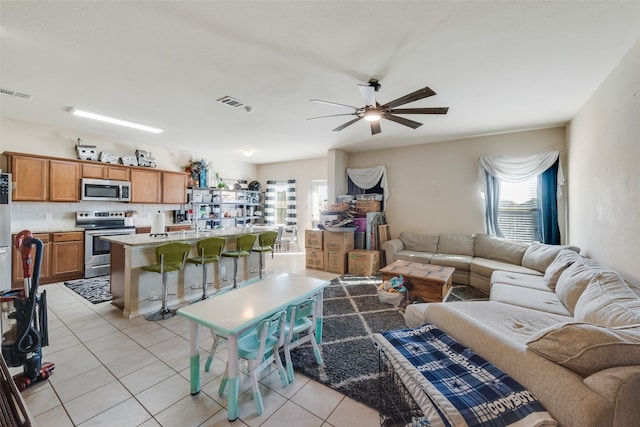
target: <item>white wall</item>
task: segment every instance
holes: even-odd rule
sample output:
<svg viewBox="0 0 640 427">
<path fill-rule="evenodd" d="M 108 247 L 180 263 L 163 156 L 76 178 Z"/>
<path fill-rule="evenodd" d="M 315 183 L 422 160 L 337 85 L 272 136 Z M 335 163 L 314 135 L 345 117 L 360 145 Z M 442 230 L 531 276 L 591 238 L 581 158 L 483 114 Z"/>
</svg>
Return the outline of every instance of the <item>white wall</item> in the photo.
<svg viewBox="0 0 640 427">
<path fill-rule="evenodd" d="M 484 202 L 480 191 L 479 166 L 479 156 L 516 156 L 548 151 L 565 151 L 565 131 L 564 127 L 505 134 L 382 150 L 349 154 L 349 168 L 364 168 L 379 165 L 386 166 L 390 194 L 386 209 L 386 216 L 392 238 L 396 237 L 403 231 L 438 233 L 444 232 L 461 233 L 472 233 L 485 232 L 484 217 Z M 560 230 L 563 237 L 565 233 L 564 214 L 564 197 L 559 197 Z"/>
<path fill-rule="evenodd" d="M 571 243 L 580 246 L 584 254 L 614 268 L 633 281 L 640 283 L 640 129 L 640 40 L 629 52 L 601 85 L 575 118 L 571 122 L 567 131 L 569 192 L 569 232 Z"/>
<path fill-rule="evenodd" d="M 326 157 L 306 160 L 259 165 L 258 170 L 258 176 L 261 183 L 263 191 L 266 187 L 266 180 L 285 181 L 289 179 L 296 179 L 296 184 L 297 216 L 297 220 L 300 230 L 311 228 L 312 223 L 311 200 L 311 185 L 313 181 L 320 180 L 327 180 L 327 170 L 328 166 Z M 300 245 L 301 251 L 305 244 L 301 241 Z M 303 239 L 303 234 L 300 234 L 298 238 Z"/>
</svg>

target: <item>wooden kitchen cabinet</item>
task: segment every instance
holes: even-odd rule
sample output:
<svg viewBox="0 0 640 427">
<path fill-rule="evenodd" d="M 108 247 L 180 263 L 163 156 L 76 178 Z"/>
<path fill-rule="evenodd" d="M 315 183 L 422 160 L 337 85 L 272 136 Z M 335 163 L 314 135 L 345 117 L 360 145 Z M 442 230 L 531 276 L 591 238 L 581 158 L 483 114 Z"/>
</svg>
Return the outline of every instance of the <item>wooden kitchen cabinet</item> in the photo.
<svg viewBox="0 0 640 427">
<path fill-rule="evenodd" d="M 11 166 L 9 172 L 13 174 L 12 180 L 16 183 L 12 199 L 15 201 L 46 201 L 48 198 L 49 160 L 42 158 L 14 155 L 11 155 L 8 164 Z"/>
<path fill-rule="evenodd" d="M 111 180 L 130 181 L 130 171 L 128 167 L 111 165 L 112 164 L 94 164 L 82 163 L 82 178 L 109 179 Z"/>
<path fill-rule="evenodd" d="M 56 281 L 60 281 L 68 279 L 79 278 L 83 276 L 84 264 L 84 232 L 61 232 L 51 233 L 51 252 L 51 262 L 52 264 L 51 273 Z"/>
<path fill-rule="evenodd" d="M 32 236 L 38 238 L 43 242 L 43 249 L 39 281 L 40 284 L 53 282 L 51 272 L 51 259 L 49 237 L 49 233 L 37 233 Z M 22 263 L 22 254 L 13 246 L 12 267 L 12 288 L 20 288 L 24 286 L 24 271 Z M 12 245 L 15 241 L 15 233 L 12 237 Z M 35 251 L 34 249 L 33 258 L 35 263 Z"/>
<path fill-rule="evenodd" d="M 183 204 L 187 203 L 187 184 L 188 174 L 184 173 L 162 171 L 162 203 L 169 204 Z"/>
<path fill-rule="evenodd" d="M 80 164 L 77 162 L 54 160 L 49 160 L 49 201 L 56 202 L 76 202 L 80 200 Z"/>
<path fill-rule="evenodd" d="M 160 171 L 138 168 L 130 170 L 131 192 L 131 203 L 161 203 L 162 180 Z"/>
</svg>

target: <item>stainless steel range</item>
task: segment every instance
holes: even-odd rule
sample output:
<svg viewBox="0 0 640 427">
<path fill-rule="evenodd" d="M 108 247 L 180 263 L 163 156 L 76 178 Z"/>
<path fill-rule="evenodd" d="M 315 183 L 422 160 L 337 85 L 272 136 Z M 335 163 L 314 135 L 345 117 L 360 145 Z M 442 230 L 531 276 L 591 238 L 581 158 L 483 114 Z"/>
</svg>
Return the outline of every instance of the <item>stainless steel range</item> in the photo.
<svg viewBox="0 0 640 427">
<path fill-rule="evenodd" d="M 135 227 L 125 227 L 125 213 L 116 211 L 101 211 L 97 212 L 89 211 L 82 211 L 76 213 L 76 222 L 77 226 L 85 229 L 85 270 L 84 277 L 88 278 L 110 274 L 110 243 L 101 239 L 102 236 L 124 235 L 129 234 L 135 234 Z"/>
</svg>

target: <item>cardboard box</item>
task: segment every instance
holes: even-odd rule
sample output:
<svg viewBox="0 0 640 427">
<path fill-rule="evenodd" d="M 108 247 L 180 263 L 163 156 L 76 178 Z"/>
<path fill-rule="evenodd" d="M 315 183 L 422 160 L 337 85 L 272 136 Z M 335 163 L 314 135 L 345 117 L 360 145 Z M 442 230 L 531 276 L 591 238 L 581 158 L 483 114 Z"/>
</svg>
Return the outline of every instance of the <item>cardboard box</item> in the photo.
<svg viewBox="0 0 640 427">
<path fill-rule="evenodd" d="M 354 249 L 354 232 L 334 232 L 326 231 L 324 234 L 324 251 L 341 252 L 345 253 L 353 249 Z"/>
<path fill-rule="evenodd" d="M 337 274 L 347 274 L 347 252 L 341 251 L 324 251 L 324 271 L 325 271 Z"/>
<path fill-rule="evenodd" d="M 356 201 L 356 208 L 365 212 L 380 212 L 381 210 L 381 202 L 379 201 Z"/>
<path fill-rule="evenodd" d="M 314 248 L 307 248 L 306 253 L 306 268 L 324 270 L 324 253 L 322 250 L 318 250 Z"/>
<path fill-rule="evenodd" d="M 363 250 L 359 249 L 357 250 L 353 250 L 348 253 L 348 270 L 349 274 L 357 274 L 365 276 L 370 276 L 375 274 L 380 269 L 380 252 L 373 250 Z"/>
<path fill-rule="evenodd" d="M 305 229 L 305 248 L 312 248 L 319 249 L 321 252 L 323 249 L 323 237 L 324 231 L 317 229 Z"/>
</svg>

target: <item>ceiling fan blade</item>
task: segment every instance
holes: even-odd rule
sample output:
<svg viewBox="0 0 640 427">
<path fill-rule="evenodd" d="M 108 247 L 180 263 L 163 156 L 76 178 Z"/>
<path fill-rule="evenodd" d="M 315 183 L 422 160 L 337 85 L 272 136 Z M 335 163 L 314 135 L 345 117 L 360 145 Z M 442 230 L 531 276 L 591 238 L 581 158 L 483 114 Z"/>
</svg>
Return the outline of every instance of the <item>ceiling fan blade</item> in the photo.
<svg viewBox="0 0 640 427">
<path fill-rule="evenodd" d="M 357 117 L 357 118 L 350 121 L 332 130 L 333 131 L 340 131 L 354 123 L 360 120 L 361 120 L 362 117 Z"/>
<path fill-rule="evenodd" d="M 417 122 L 412 120 L 397 116 L 391 115 L 392 114 L 387 114 L 382 116 L 384 118 L 395 122 L 412 128 L 415 129 L 418 127 L 422 126 L 422 123 Z"/>
<path fill-rule="evenodd" d="M 381 107 L 387 109 L 402 105 L 422 99 L 428 97 L 435 95 L 436 93 L 428 87 L 425 87 L 414 92 L 392 101 L 386 104 Z"/>
<path fill-rule="evenodd" d="M 381 132 L 381 128 L 380 123 L 379 121 L 372 121 L 371 123 L 370 121 L 371 130 L 372 136 Z"/>
<path fill-rule="evenodd" d="M 433 108 L 415 108 L 397 109 L 393 109 L 387 110 L 388 113 L 395 114 L 447 114 L 449 107 L 435 107 Z"/>
<path fill-rule="evenodd" d="M 359 89 L 366 106 L 374 106 L 376 105 L 375 94 L 375 89 L 374 87 L 369 85 L 359 84 L 358 87 Z"/>
<path fill-rule="evenodd" d="M 338 114 L 321 116 L 309 118 L 305 119 L 307 120 L 313 120 L 325 118 L 343 116 L 347 116 L 358 115 L 355 113 L 344 113 L 342 114 Z"/>
<path fill-rule="evenodd" d="M 339 103 L 328 101 L 317 99 L 310 99 L 311 102 L 313 102 L 342 107 L 348 108 L 356 110 L 359 110 L 359 108 L 354 106 Z"/>
</svg>

